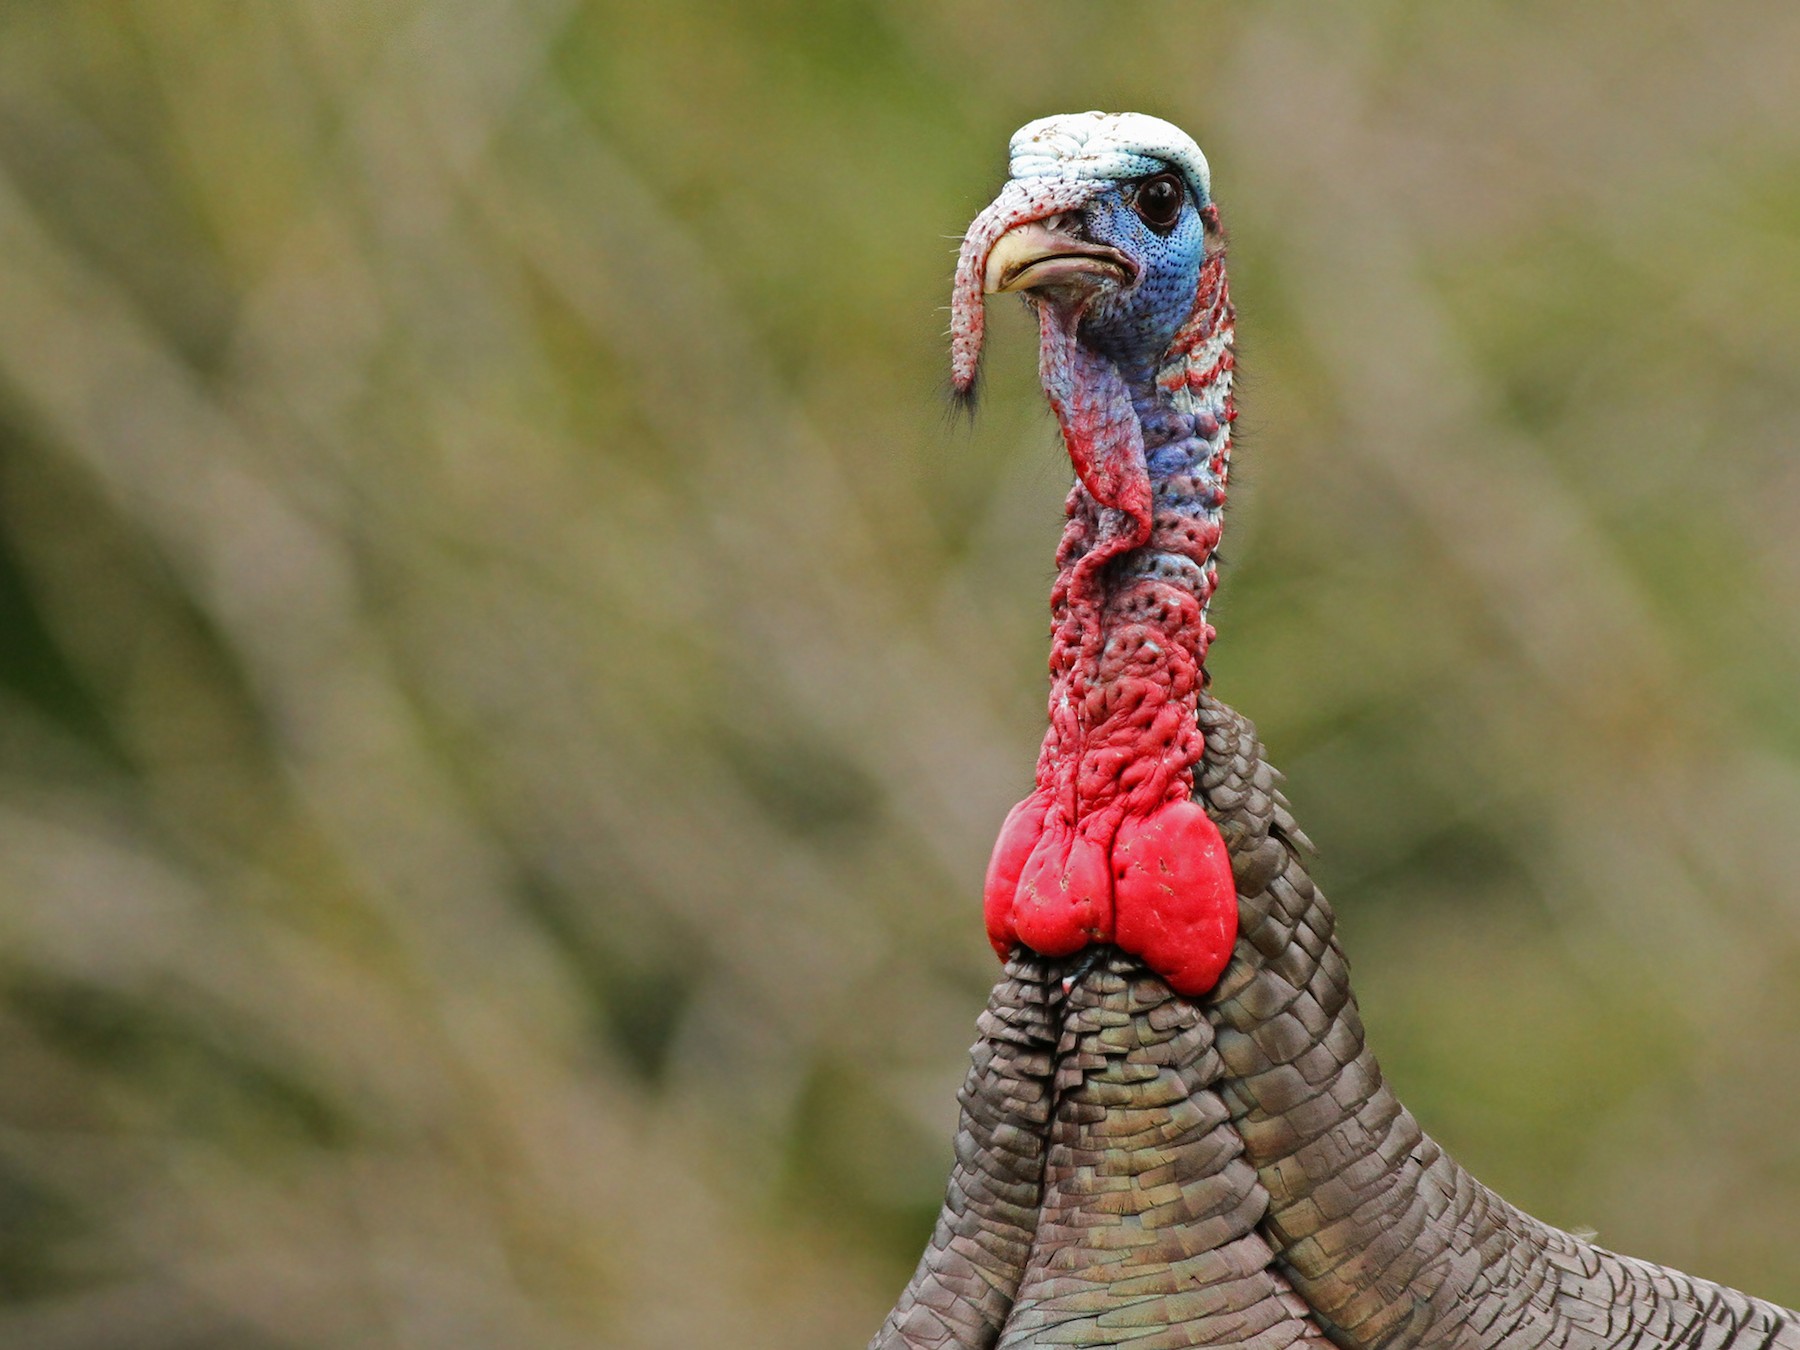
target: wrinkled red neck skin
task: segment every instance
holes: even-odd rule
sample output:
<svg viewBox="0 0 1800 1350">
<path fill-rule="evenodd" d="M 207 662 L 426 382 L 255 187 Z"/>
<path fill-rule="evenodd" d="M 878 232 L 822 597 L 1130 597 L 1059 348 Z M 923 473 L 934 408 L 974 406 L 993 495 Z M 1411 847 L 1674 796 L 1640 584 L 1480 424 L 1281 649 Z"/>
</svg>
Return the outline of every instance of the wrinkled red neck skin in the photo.
<svg viewBox="0 0 1800 1350">
<path fill-rule="evenodd" d="M 1210 990 L 1229 959 L 1236 932 L 1236 899 L 1227 852 L 1212 822 L 1193 800 L 1195 767 L 1205 750 L 1196 715 L 1206 652 L 1214 633 L 1204 615 L 1214 584 L 1231 419 L 1231 309 L 1221 256 L 1203 268 L 1194 309 L 1157 371 L 1157 399 L 1191 416 L 1208 447 L 1191 471 L 1151 483 L 1138 407 L 1117 367 L 1078 341 L 1079 313 L 1040 302 L 1040 375 L 1079 481 L 1070 494 L 1052 601 L 1049 725 L 1036 768 L 1036 790 L 1008 815 L 990 865 L 985 906 L 989 938 L 1003 957 L 1020 942 L 1048 956 L 1068 955 L 1093 942 L 1111 942 L 1140 957 L 1184 995 Z"/>
</svg>

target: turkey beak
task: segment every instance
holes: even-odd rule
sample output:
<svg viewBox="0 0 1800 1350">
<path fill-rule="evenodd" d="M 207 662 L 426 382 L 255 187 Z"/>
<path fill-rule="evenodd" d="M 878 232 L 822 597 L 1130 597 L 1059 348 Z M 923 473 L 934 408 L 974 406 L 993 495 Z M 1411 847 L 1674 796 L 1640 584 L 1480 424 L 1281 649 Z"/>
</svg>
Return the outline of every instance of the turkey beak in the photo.
<svg viewBox="0 0 1800 1350">
<path fill-rule="evenodd" d="M 1014 227 L 997 239 L 987 257 L 983 279 L 985 293 L 989 294 L 1057 288 L 1093 289 L 1104 283 L 1127 284 L 1135 278 L 1136 268 L 1126 256 L 1115 249 L 1086 240 L 1067 232 L 1067 215 L 1060 214 Z"/>
</svg>

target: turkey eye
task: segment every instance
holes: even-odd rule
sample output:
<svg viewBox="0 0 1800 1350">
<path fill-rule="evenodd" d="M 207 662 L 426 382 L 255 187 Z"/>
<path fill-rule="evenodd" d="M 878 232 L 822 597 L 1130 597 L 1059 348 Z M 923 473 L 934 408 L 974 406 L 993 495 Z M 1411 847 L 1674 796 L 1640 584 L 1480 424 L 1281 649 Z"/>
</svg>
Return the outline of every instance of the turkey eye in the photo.
<svg viewBox="0 0 1800 1350">
<path fill-rule="evenodd" d="M 1133 199 L 1133 208 L 1146 225 L 1159 234 L 1166 234 L 1173 228 L 1179 217 L 1184 199 L 1184 194 L 1180 179 L 1172 173 L 1161 173 L 1144 180 L 1139 186 Z"/>
</svg>

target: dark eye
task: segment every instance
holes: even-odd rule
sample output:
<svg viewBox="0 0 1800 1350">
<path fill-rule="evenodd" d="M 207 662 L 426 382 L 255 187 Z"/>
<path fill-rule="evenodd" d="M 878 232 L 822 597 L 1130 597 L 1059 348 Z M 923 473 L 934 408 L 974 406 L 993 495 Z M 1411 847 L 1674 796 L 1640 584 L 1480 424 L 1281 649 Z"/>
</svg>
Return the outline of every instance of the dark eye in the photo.
<svg viewBox="0 0 1800 1350">
<path fill-rule="evenodd" d="M 1159 234 L 1166 234 L 1173 228 L 1179 218 L 1185 196 L 1181 179 L 1173 173 L 1161 173 L 1144 180 L 1138 187 L 1133 199 L 1133 208 L 1146 225 Z"/>
</svg>

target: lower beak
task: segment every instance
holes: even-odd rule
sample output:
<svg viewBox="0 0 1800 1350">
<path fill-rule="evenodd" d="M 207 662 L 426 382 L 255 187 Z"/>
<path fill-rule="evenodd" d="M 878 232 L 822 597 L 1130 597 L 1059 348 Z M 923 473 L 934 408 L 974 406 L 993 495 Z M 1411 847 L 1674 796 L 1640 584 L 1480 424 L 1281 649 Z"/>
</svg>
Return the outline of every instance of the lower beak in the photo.
<svg viewBox="0 0 1800 1350">
<path fill-rule="evenodd" d="M 987 257 L 984 275 L 984 292 L 990 294 L 1060 287 L 1091 287 L 1105 283 L 1129 283 L 1137 272 L 1133 264 L 1117 250 L 1059 231 L 1060 216 L 1016 226 L 997 239 Z"/>
</svg>

